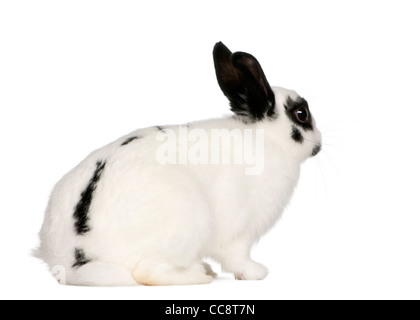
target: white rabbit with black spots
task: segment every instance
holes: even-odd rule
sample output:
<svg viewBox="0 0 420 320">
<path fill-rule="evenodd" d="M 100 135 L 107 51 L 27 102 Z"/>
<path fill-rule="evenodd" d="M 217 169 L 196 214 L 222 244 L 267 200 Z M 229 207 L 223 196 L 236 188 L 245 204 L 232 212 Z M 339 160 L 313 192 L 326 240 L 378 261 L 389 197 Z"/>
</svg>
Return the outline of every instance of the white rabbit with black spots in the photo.
<svg viewBox="0 0 420 320">
<path fill-rule="evenodd" d="M 267 277 L 268 269 L 250 258 L 252 246 L 276 223 L 290 199 L 298 181 L 301 163 L 306 159 L 317 154 L 321 148 L 321 137 L 306 101 L 293 91 L 270 86 L 259 63 L 252 55 L 241 52 L 232 53 L 225 45 L 217 42 L 213 53 L 218 84 L 230 102 L 233 117 L 191 123 L 183 126 L 161 126 L 137 130 L 92 153 L 58 182 L 53 191 L 46 211 L 44 223 L 40 233 L 41 243 L 35 254 L 47 263 L 53 272 L 58 267 L 65 272 L 65 283 L 71 285 L 104 286 L 155 285 L 182 285 L 210 283 L 215 275 L 208 264 L 201 262 L 208 257 L 220 263 L 224 271 L 232 273 L 239 280 L 259 280 Z M 249 173 L 249 161 L 237 161 L 247 148 L 234 149 L 224 144 L 215 149 L 214 144 L 189 145 L 201 137 L 212 137 L 215 131 L 222 140 L 238 143 L 245 140 L 235 140 L 235 134 L 251 137 L 251 145 L 255 145 L 253 157 L 262 159 L 257 171 Z M 217 163 L 224 152 L 231 156 Z"/>
</svg>

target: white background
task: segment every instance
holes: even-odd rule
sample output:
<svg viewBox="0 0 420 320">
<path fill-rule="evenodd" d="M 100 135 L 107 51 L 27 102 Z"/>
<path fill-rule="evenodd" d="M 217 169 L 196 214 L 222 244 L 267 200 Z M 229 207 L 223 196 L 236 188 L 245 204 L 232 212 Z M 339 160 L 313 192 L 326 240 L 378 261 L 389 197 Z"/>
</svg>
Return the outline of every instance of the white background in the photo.
<svg viewBox="0 0 420 320">
<path fill-rule="evenodd" d="M 0 49 L 1 229 L 0 298 L 151 299 L 329 299 L 420 298 L 420 274 L 419 145 L 420 25 L 418 1 L 145 1 L 55 1 L 1 1 L 0 6 Z M 30 257 L 30 250 L 37 245 L 37 237 L 50 191 L 55 183 L 91 151 L 137 128 L 160 124 L 179 123 L 229 114 L 227 102 L 218 87 L 214 74 L 212 56 L 213 45 L 221 40 L 234 51 L 248 51 L 259 59 L 271 84 L 295 89 L 309 101 L 312 112 L 324 134 L 324 150 L 317 158 L 308 160 L 303 166 L 302 177 L 293 199 L 280 222 L 254 249 L 254 258 L 267 265 L 271 272 L 266 280 L 259 282 L 239 282 L 224 274 L 211 285 L 186 287 L 89 288 L 59 287 L 40 262 Z"/>
</svg>

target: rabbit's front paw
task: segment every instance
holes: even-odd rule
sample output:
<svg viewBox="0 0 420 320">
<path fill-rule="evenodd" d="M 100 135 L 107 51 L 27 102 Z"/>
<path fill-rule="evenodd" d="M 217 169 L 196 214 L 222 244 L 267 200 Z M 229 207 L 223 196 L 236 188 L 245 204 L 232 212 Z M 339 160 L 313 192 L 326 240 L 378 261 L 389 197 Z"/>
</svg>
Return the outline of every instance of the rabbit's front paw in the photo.
<svg viewBox="0 0 420 320">
<path fill-rule="evenodd" d="M 237 280 L 263 280 L 268 274 L 268 269 L 263 265 L 259 263 L 252 261 L 253 262 L 249 262 L 242 267 L 240 271 L 234 273 L 236 281 Z"/>
</svg>

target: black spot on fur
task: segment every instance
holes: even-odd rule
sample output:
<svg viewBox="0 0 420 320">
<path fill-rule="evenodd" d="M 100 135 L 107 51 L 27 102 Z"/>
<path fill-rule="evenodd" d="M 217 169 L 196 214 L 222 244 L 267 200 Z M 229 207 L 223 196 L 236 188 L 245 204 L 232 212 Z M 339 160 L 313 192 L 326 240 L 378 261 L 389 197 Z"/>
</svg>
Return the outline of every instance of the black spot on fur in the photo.
<svg viewBox="0 0 420 320">
<path fill-rule="evenodd" d="M 165 128 L 161 126 L 157 126 L 156 128 L 161 132 L 165 133 Z"/>
<path fill-rule="evenodd" d="M 299 143 L 303 143 L 304 139 L 301 133 L 297 127 L 293 126 L 292 127 L 292 131 L 291 136 L 293 140 Z"/>
<path fill-rule="evenodd" d="M 316 156 L 321 150 L 321 146 L 322 145 L 318 144 L 313 148 L 311 155 L 314 156 Z"/>
<path fill-rule="evenodd" d="M 90 260 L 92 259 L 87 258 L 85 254 L 84 250 L 76 248 L 75 251 L 75 263 L 71 266 L 74 268 L 78 268 L 87 264 L 92 261 Z"/>
<path fill-rule="evenodd" d="M 307 130 L 313 130 L 313 123 L 312 118 L 307 101 L 303 98 L 299 96 L 296 100 L 292 100 L 289 96 L 286 102 L 286 105 L 284 105 L 286 112 L 287 115 L 293 123 L 302 128 L 306 131 Z M 308 121 L 304 123 L 301 122 L 296 119 L 295 112 L 295 111 L 300 108 L 306 108 L 308 111 Z"/>
<path fill-rule="evenodd" d="M 121 145 L 122 146 L 128 145 L 130 143 L 135 140 L 141 138 L 137 136 L 132 136 L 134 137 L 130 137 L 125 140 Z"/>
<path fill-rule="evenodd" d="M 93 197 L 95 191 L 98 183 L 105 168 L 106 162 L 98 161 L 96 164 L 96 169 L 85 190 L 81 193 L 81 197 L 75 209 L 73 216 L 76 220 L 74 226 L 75 226 L 75 230 L 78 235 L 83 235 L 90 231 L 88 224 L 89 217 L 88 216 L 90 207 Z"/>
</svg>

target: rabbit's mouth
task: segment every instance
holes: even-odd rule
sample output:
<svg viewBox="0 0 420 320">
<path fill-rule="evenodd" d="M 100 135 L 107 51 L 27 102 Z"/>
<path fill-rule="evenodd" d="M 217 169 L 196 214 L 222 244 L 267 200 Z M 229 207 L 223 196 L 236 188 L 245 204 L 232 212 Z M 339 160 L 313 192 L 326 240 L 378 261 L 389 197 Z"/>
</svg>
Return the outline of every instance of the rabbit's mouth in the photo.
<svg viewBox="0 0 420 320">
<path fill-rule="evenodd" d="M 311 155 L 313 157 L 317 155 L 321 150 L 321 144 L 316 144 L 313 149 Z"/>
</svg>

